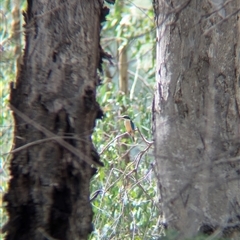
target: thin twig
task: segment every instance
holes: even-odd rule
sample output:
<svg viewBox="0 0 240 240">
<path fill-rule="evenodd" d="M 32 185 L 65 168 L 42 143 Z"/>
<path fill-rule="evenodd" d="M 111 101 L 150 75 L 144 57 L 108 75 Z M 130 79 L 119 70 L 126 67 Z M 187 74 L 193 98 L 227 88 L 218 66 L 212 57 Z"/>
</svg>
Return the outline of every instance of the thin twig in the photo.
<svg viewBox="0 0 240 240">
<path fill-rule="evenodd" d="M 125 133 L 118 135 L 113 139 L 103 148 L 99 154 L 100 156 L 110 145 L 110 144 L 119 138 L 123 137 L 130 134 L 128 132 L 127 133 L 126 131 Z"/>
<path fill-rule="evenodd" d="M 138 167 L 141 159 L 142 157 L 148 150 L 151 146 L 153 144 L 149 144 L 144 150 L 140 152 L 138 159 L 138 160 L 135 166 L 135 170 L 137 170 Z"/>
<path fill-rule="evenodd" d="M 153 143 L 153 141 L 149 141 L 144 137 L 139 128 L 137 128 L 137 130 L 144 141 L 146 143 L 150 145 L 154 144 Z"/>
<path fill-rule="evenodd" d="M 203 33 L 203 36 L 205 36 L 217 26 L 221 24 L 231 17 L 237 14 L 240 10 L 240 9 L 237 9 L 236 11 L 228 15 L 220 21 L 209 28 L 208 30 Z"/>
<path fill-rule="evenodd" d="M 52 138 L 56 138 L 55 141 L 63 147 L 65 148 L 85 162 L 90 165 L 101 166 L 103 166 L 98 163 L 94 161 L 89 157 L 79 151 L 79 150 L 68 143 L 61 138 L 57 138 L 59 137 L 53 133 L 31 119 L 13 106 L 14 105 L 10 105 L 11 109 L 21 118 L 26 122 L 30 124 L 38 130 L 44 133 L 47 137 Z"/>
<path fill-rule="evenodd" d="M 28 143 L 22 146 L 10 151 L 11 152 L 4 153 L 2 154 L 3 156 L 8 154 L 12 154 L 23 150 L 29 147 L 39 144 L 41 144 L 41 143 L 53 140 L 56 140 L 56 138 L 69 139 L 81 140 L 81 139 L 74 137 L 58 136 L 54 137 L 52 137 L 38 140 Z"/>
</svg>

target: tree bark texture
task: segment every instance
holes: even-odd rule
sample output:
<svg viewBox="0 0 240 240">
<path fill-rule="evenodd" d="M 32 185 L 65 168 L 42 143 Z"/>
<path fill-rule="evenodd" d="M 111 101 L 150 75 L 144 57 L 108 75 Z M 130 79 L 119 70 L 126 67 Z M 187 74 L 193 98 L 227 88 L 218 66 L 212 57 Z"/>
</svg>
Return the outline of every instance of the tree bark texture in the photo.
<svg viewBox="0 0 240 240">
<path fill-rule="evenodd" d="M 92 228 L 92 210 L 89 198 L 89 190 L 90 180 L 96 170 L 92 165 L 102 165 L 98 155 L 92 143 L 91 137 L 96 119 L 102 116 L 101 110 L 95 99 L 96 88 L 98 84 L 97 69 L 101 63 L 101 52 L 99 43 L 100 35 L 100 23 L 104 18 L 103 1 L 91 0 L 66 0 L 62 1 L 48 0 L 36 1 L 28 0 L 28 8 L 24 15 L 26 24 L 25 23 L 26 45 L 24 51 L 23 64 L 15 86 L 11 91 L 11 104 L 15 121 L 14 151 L 10 165 L 11 178 L 8 192 L 5 196 L 10 220 L 6 226 L 6 239 L 28 240 L 59 239 L 86 239 Z"/>
<path fill-rule="evenodd" d="M 173 228 L 180 232 L 182 238 L 194 236 L 199 230 L 205 233 L 219 232 L 218 236 L 230 236 L 234 239 L 240 239 L 239 231 L 240 227 L 240 166 L 239 162 L 240 146 L 239 138 L 240 134 L 240 122 L 239 118 L 240 100 L 239 70 L 240 52 L 240 1 L 174 0 L 155 0 L 154 4 L 157 26 L 157 89 L 154 100 L 153 111 L 155 146 L 158 174 L 158 179 L 163 210 L 168 226 Z"/>
</svg>

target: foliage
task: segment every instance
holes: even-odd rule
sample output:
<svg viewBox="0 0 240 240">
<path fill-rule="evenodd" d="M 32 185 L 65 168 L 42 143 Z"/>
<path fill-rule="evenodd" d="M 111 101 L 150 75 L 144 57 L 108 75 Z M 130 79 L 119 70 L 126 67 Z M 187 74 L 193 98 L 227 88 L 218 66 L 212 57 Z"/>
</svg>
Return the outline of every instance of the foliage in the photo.
<svg viewBox="0 0 240 240">
<path fill-rule="evenodd" d="M 99 170 L 92 182 L 92 191 L 101 190 L 101 194 L 92 202 L 94 213 L 94 224 L 95 230 L 89 239 L 156 239 L 161 235 L 162 229 L 160 225 L 161 221 L 161 216 L 159 212 L 157 187 L 154 177 L 154 168 L 153 149 L 151 148 L 144 152 L 147 146 L 141 137 L 140 134 L 136 133 L 136 143 L 129 138 L 119 138 L 120 134 L 125 132 L 123 123 L 118 117 L 123 114 L 129 115 L 147 140 L 152 141 L 151 122 L 151 108 L 153 93 L 153 87 L 155 74 L 154 67 L 154 52 L 155 48 L 154 39 L 154 22 L 151 2 L 146 0 L 141 2 L 139 1 L 118 1 L 112 6 L 105 25 L 102 32 L 102 45 L 105 51 L 110 52 L 113 57 L 113 64 L 104 63 L 105 75 L 103 84 L 98 90 L 98 100 L 105 113 L 105 118 L 98 122 L 93 137 L 93 141 L 101 154 L 101 158 L 105 166 Z M 125 94 L 119 90 L 118 85 L 119 72 L 118 65 L 118 51 L 123 46 L 127 46 L 128 68 L 129 94 Z M 143 153 L 142 157 L 139 155 Z"/>
</svg>

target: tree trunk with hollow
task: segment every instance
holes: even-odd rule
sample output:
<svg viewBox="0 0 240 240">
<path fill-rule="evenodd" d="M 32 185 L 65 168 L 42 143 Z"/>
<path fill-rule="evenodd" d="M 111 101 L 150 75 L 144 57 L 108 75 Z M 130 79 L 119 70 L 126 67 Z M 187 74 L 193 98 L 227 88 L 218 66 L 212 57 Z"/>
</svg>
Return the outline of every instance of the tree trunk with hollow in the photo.
<svg viewBox="0 0 240 240">
<path fill-rule="evenodd" d="M 157 67 L 156 71 L 157 85 L 153 108 L 154 124 L 155 151 L 158 171 L 158 180 L 161 197 L 162 208 L 168 227 L 177 230 L 180 234 L 178 239 L 194 236 L 199 232 L 210 234 L 214 232 L 217 236 L 225 236 L 240 240 L 240 166 L 239 162 L 240 148 L 240 121 L 239 117 L 240 101 L 239 69 L 240 63 L 240 1 L 228 1 L 223 6 L 224 1 L 170 0 L 172 1 L 156 0 L 154 5 L 157 27 Z"/>
<path fill-rule="evenodd" d="M 66 0 L 62 1 L 48 0 L 36 1 L 28 0 L 28 8 L 24 15 L 25 21 L 26 44 L 24 51 L 23 64 L 18 75 L 16 85 L 12 87 L 10 103 L 12 108 L 15 124 L 13 153 L 10 168 L 11 179 L 9 185 L 9 190 L 5 197 L 9 219 L 5 227 L 7 240 L 64 239 L 68 240 L 87 239 L 88 234 L 92 231 L 92 210 L 89 198 L 89 189 L 90 181 L 96 170 L 93 166 L 102 165 L 98 155 L 92 143 L 91 137 L 96 119 L 103 115 L 95 98 L 95 94 L 98 83 L 97 69 L 101 61 L 99 45 L 100 31 L 100 22 L 104 19 L 103 1 L 89 0 Z"/>
</svg>

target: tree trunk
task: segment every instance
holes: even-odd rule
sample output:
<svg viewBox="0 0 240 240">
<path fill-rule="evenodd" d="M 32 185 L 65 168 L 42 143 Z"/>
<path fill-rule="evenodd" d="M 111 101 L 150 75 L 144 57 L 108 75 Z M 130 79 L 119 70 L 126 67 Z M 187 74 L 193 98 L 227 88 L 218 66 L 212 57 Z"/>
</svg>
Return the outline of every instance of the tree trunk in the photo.
<svg viewBox="0 0 240 240">
<path fill-rule="evenodd" d="M 99 45 L 100 31 L 100 22 L 105 19 L 102 7 L 104 1 L 88 0 L 68 0 L 60 1 L 50 0 L 34 1 L 28 0 L 28 7 L 25 15 L 26 43 L 21 71 L 17 78 L 16 87 L 11 90 L 11 102 L 15 123 L 14 149 L 10 167 L 11 178 L 8 192 L 5 196 L 9 217 L 9 221 L 5 228 L 7 232 L 6 239 L 28 240 L 59 239 L 86 239 L 92 228 L 92 210 L 89 198 L 89 188 L 90 180 L 96 170 L 92 165 L 102 165 L 91 141 L 91 136 L 95 123 L 96 118 L 100 118 L 102 113 L 95 99 L 95 93 L 98 82 L 97 69 L 101 61 Z"/>
<path fill-rule="evenodd" d="M 161 197 L 163 212 L 169 227 L 179 231 L 180 235 L 179 239 L 194 236 L 199 230 L 204 233 L 214 233 L 218 236 L 230 236 L 234 239 L 240 239 L 240 169 L 239 158 L 240 150 L 239 135 L 240 121 L 239 117 L 240 101 L 239 88 L 240 24 L 239 15 L 240 1 L 230 1 L 223 5 L 221 1 L 173 0 L 169 1 L 161 0 L 156 0 L 154 5 L 157 23 L 157 90 L 155 96 L 153 108 L 154 124 L 155 150 L 158 173 L 158 179 Z"/>
</svg>

